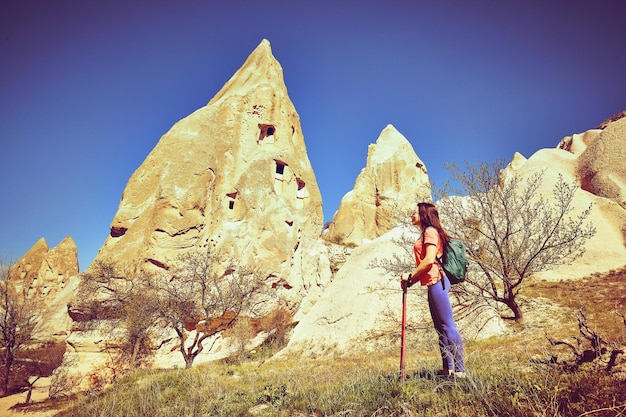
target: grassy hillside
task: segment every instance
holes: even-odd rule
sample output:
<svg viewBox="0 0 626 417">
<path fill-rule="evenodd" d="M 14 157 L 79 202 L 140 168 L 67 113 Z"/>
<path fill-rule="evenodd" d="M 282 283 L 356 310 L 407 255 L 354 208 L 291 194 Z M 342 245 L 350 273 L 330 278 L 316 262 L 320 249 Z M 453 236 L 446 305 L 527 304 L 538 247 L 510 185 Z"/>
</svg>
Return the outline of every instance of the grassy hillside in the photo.
<svg viewBox="0 0 626 417">
<path fill-rule="evenodd" d="M 466 344 L 468 372 L 467 379 L 450 380 L 434 377 L 441 361 L 432 347 L 408 343 L 407 381 L 404 387 L 399 382 L 398 362 L 399 344 L 390 344 L 389 350 L 339 359 L 312 359 L 292 358 L 279 361 L 271 360 L 272 349 L 267 348 L 237 362 L 220 362 L 200 365 L 188 370 L 143 370 L 127 375 L 107 389 L 37 406 L 61 409 L 60 416 L 396 416 L 626 416 L 626 358 L 620 354 L 619 364 L 609 373 L 599 361 L 593 361 L 570 371 L 536 362 L 551 359 L 567 360 L 573 354 L 568 346 L 551 346 L 546 336 L 569 341 L 576 347 L 576 336 L 581 339 L 574 313 L 584 306 L 588 327 L 614 346 L 626 348 L 626 322 L 615 310 L 626 313 L 626 270 L 580 280 L 556 283 L 546 282 L 529 283 L 524 294 L 529 309 L 541 305 L 537 300 L 548 300 L 565 312 L 558 317 L 550 316 L 550 310 L 537 307 L 525 325 L 513 328 L 508 335 Z"/>
</svg>

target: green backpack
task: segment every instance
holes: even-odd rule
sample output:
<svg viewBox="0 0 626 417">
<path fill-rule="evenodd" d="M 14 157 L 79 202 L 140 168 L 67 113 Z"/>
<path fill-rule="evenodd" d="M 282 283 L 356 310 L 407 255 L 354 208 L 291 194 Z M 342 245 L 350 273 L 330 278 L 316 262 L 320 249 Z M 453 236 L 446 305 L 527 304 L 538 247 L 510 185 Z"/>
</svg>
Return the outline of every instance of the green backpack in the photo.
<svg viewBox="0 0 626 417">
<path fill-rule="evenodd" d="M 457 284 L 462 282 L 466 279 L 467 268 L 469 263 L 466 257 L 466 248 L 464 243 L 457 239 L 451 239 L 448 245 L 444 249 L 443 256 L 436 259 L 443 269 L 451 284 Z"/>
</svg>

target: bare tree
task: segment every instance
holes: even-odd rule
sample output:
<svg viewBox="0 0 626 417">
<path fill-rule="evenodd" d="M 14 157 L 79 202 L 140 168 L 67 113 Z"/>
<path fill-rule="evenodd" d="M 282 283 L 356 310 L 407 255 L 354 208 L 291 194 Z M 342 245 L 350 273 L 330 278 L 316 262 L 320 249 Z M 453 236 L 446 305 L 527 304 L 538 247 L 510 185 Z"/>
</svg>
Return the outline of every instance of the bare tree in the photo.
<svg viewBox="0 0 626 417">
<path fill-rule="evenodd" d="M 140 274 L 127 271 L 111 263 L 99 261 L 95 261 L 88 273 L 83 275 L 83 284 L 81 291 L 102 294 L 101 300 L 91 305 L 91 314 L 92 318 L 105 319 L 108 324 L 108 335 L 107 346 L 117 353 L 117 362 L 125 365 L 129 368 L 137 368 L 149 358 L 153 350 L 152 333 L 160 318 L 157 303 L 158 297 L 155 277 L 145 272 Z"/>
<path fill-rule="evenodd" d="M 577 188 L 576 184 L 568 184 L 560 174 L 549 196 L 543 195 L 544 171 L 524 177 L 517 175 L 503 176 L 504 162 L 499 160 L 493 163 L 479 162 L 474 166 L 466 162 L 465 170 L 454 164 L 447 164 L 457 188 L 447 183 L 440 192 L 439 209 L 448 230 L 466 243 L 471 264 L 466 281 L 474 292 L 486 300 L 505 305 L 513 314 L 511 318 L 518 322 L 523 322 L 523 313 L 518 303 L 518 295 L 526 278 L 533 274 L 565 264 L 583 254 L 585 242 L 595 234 L 595 229 L 587 219 L 591 211 L 591 206 L 576 213 L 573 203 Z"/>
<path fill-rule="evenodd" d="M 177 267 L 173 272 L 173 276 L 162 285 L 161 292 L 160 313 L 163 320 L 174 329 L 178 336 L 180 345 L 179 349 L 185 361 L 186 368 L 191 368 L 194 360 L 205 348 L 205 343 L 211 342 L 210 351 L 221 332 L 231 327 L 242 314 L 253 314 L 258 306 L 262 302 L 263 282 L 258 271 L 244 268 L 231 257 L 224 257 L 220 253 L 199 250 L 181 256 L 176 263 Z M 195 334 L 192 339 L 188 340 L 189 335 L 195 330 Z"/>
<path fill-rule="evenodd" d="M 0 269 L 0 396 L 8 395 L 10 378 L 15 365 L 16 355 L 30 344 L 33 340 L 33 331 L 39 317 L 39 313 L 36 304 L 28 295 L 29 286 L 18 275 L 12 276 L 11 271 L 12 265 L 1 264 Z"/>
<path fill-rule="evenodd" d="M 606 372 L 610 372 L 618 365 L 619 357 L 624 354 L 626 347 L 623 343 L 608 340 L 603 337 L 593 328 L 589 325 L 583 307 L 574 312 L 577 320 L 580 336 L 572 337 L 568 339 L 556 339 L 546 336 L 551 346 L 564 346 L 570 349 L 571 357 L 568 359 L 559 359 L 557 355 L 552 355 L 550 359 L 546 361 L 536 361 L 538 362 L 559 367 L 564 370 L 571 372 L 578 370 L 581 366 L 587 363 L 594 363 L 603 365 Z M 616 314 L 621 317 L 624 322 L 626 330 L 626 320 L 625 315 L 616 310 Z"/>
</svg>

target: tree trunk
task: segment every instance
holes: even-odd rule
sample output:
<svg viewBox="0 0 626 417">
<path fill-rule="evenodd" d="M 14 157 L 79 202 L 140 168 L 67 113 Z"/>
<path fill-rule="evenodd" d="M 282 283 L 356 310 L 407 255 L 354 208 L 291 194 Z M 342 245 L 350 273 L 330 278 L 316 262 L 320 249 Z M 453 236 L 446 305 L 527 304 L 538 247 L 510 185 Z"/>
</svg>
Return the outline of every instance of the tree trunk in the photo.
<svg viewBox="0 0 626 417">
<path fill-rule="evenodd" d="M 29 386 L 27 394 L 25 401 L 25 404 L 30 404 L 31 397 L 32 395 L 33 385 L 31 384 L 29 384 Z"/>
<path fill-rule="evenodd" d="M 0 396 L 4 397 L 8 395 L 8 390 L 10 375 L 10 371 L 13 361 L 12 357 L 6 357 L 4 365 L 1 370 L 2 374 L 0 380 Z"/>
<path fill-rule="evenodd" d="M 141 336 L 134 341 L 133 346 L 132 352 L 130 360 L 130 364 L 132 368 L 137 368 L 138 366 L 138 359 L 141 346 L 143 339 Z"/>
<path fill-rule="evenodd" d="M 524 320 L 523 313 L 516 301 L 515 298 L 511 297 L 507 299 L 506 299 L 505 303 L 510 309 L 513 313 L 513 320 L 517 323 L 521 324 Z"/>
<path fill-rule="evenodd" d="M 185 361 L 185 368 L 188 369 L 192 368 L 192 366 L 195 356 L 193 355 L 188 355 L 184 357 Z"/>
<path fill-rule="evenodd" d="M 185 363 L 185 369 L 190 369 L 197 354 L 193 352 L 193 346 L 189 348 L 186 350 L 184 345 L 184 341 L 181 341 L 181 345 L 180 350 L 183 356 Z"/>
</svg>

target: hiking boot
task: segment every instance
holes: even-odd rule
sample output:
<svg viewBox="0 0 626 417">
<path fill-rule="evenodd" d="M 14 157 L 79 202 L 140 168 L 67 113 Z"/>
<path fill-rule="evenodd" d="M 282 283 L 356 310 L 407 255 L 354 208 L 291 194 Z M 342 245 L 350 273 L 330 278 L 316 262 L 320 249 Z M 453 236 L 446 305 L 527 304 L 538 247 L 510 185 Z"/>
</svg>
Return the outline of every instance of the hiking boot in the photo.
<svg viewBox="0 0 626 417">
<path fill-rule="evenodd" d="M 444 369 L 443 369 L 436 372 L 435 376 L 439 378 L 460 379 L 465 379 L 467 376 L 465 371 L 455 371 L 451 369 L 450 370 Z"/>
<path fill-rule="evenodd" d="M 453 376 L 454 372 L 452 369 L 441 369 L 443 370 L 438 370 L 435 374 L 436 377 L 443 378 L 448 378 L 452 376 Z"/>
</svg>

